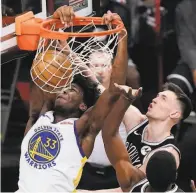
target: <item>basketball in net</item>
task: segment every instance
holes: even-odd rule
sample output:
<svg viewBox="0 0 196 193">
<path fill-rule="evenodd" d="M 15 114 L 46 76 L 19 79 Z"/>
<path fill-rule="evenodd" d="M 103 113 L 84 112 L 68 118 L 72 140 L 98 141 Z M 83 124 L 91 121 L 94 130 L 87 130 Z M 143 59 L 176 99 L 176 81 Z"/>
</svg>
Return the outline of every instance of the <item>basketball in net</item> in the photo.
<svg viewBox="0 0 196 193">
<path fill-rule="evenodd" d="M 37 54 L 35 58 L 32 65 L 31 72 L 32 80 L 41 88 L 50 92 L 56 92 L 60 88 L 64 88 L 64 86 L 69 84 L 71 82 L 72 78 L 72 66 L 66 55 L 62 53 L 55 50 L 48 50 L 48 51 L 41 53 Z"/>
<path fill-rule="evenodd" d="M 53 93 L 57 93 L 66 87 L 70 87 L 74 77 L 76 74 L 80 74 L 84 76 L 92 76 L 92 73 L 89 73 L 88 65 L 93 67 L 94 63 L 89 56 L 93 53 L 99 51 L 106 54 L 109 61 L 113 59 L 115 49 L 121 39 L 118 38 L 118 34 L 125 28 L 121 21 L 117 20 L 112 21 L 111 25 L 104 25 L 104 31 L 98 31 L 97 26 L 103 25 L 103 19 L 100 17 L 75 17 L 73 20 L 73 26 L 68 29 L 61 23 L 60 19 L 49 19 L 41 21 L 33 17 L 32 13 L 28 13 L 23 16 L 18 16 L 16 19 L 16 25 L 17 43 L 20 49 L 27 50 L 37 50 L 37 51 L 31 70 L 31 76 L 34 83 L 41 89 L 46 92 Z M 106 62 L 103 67 L 108 67 L 111 62 Z M 104 42 L 100 41 L 107 36 L 107 41 Z M 65 42 L 62 45 L 61 41 Z M 28 44 L 26 43 L 28 39 Z"/>
</svg>

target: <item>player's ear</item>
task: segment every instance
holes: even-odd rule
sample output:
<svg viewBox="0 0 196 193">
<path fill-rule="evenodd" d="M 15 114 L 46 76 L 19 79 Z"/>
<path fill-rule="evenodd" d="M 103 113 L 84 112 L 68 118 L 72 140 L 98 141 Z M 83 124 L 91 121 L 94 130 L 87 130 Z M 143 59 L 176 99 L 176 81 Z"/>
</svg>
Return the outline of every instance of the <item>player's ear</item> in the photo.
<svg viewBox="0 0 196 193">
<path fill-rule="evenodd" d="M 181 117 L 181 113 L 177 111 L 174 111 L 176 112 L 172 112 L 170 115 L 170 118 L 173 119 L 179 119 Z"/>
<path fill-rule="evenodd" d="M 86 104 L 82 102 L 79 106 L 79 109 L 82 111 L 86 111 L 87 109 L 87 105 Z"/>
</svg>

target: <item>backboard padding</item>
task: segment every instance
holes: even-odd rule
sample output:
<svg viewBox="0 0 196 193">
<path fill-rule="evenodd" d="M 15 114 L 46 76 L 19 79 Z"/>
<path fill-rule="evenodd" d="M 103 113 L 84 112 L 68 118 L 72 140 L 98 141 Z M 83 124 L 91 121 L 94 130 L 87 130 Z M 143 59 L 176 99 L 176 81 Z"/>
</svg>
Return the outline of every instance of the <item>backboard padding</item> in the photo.
<svg viewBox="0 0 196 193">
<path fill-rule="evenodd" d="M 15 32 L 15 17 L 18 15 L 20 15 L 30 10 L 32 10 L 34 13 L 36 17 L 45 19 L 47 17 L 46 0 L 33 0 L 23 1 L 25 0 L 17 1 L 11 1 L 11 3 L 10 4 L 10 0 L 2 0 L 2 9 L 0 10 L 1 16 L 1 54 L 6 53 L 4 52 L 9 52 L 9 50 L 17 45 L 16 41 Z M 8 11 L 11 10 L 13 11 Z"/>
</svg>

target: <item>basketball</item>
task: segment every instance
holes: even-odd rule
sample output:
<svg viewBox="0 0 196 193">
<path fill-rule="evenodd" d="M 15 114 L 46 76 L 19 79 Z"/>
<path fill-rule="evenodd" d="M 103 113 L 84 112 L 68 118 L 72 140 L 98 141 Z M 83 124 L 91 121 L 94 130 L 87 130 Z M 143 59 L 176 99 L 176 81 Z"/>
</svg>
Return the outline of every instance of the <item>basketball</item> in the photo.
<svg viewBox="0 0 196 193">
<path fill-rule="evenodd" d="M 54 91 L 54 89 L 62 88 L 66 85 L 70 83 L 71 79 L 72 71 L 71 64 L 66 55 L 57 51 L 53 50 L 49 50 L 44 53 L 41 53 L 36 56 L 34 60 L 32 65 L 31 72 L 32 79 L 34 82 L 45 90 L 50 91 Z"/>
</svg>

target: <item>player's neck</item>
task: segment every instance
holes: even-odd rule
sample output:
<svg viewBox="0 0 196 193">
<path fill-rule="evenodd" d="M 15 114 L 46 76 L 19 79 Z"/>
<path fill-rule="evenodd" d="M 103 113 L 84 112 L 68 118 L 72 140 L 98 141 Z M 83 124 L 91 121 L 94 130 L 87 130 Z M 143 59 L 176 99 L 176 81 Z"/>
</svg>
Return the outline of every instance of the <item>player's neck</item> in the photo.
<svg viewBox="0 0 196 193">
<path fill-rule="evenodd" d="M 55 111 L 54 114 L 54 123 L 57 123 L 66 119 L 73 118 L 78 118 L 79 116 L 77 112 L 69 113 L 71 112 L 66 112 L 62 113 L 62 112 Z"/>
<path fill-rule="evenodd" d="M 163 140 L 167 137 L 170 136 L 171 132 L 171 129 L 173 125 L 171 125 L 166 122 L 154 120 L 149 120 L 149 124 L 148 124 L 144 134 L 144 138 L 146 141 L 153 142 L 159 142 Z"/>
</svg>

